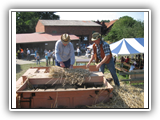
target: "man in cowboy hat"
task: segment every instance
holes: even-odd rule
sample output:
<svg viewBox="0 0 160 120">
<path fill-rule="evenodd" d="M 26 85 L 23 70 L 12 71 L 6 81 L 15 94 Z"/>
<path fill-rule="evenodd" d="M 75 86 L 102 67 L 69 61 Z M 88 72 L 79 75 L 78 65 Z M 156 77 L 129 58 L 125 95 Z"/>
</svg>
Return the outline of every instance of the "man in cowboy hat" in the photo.
<svg viewBox="0 0 160 120">
<path fill-rule="evenodd" d="M 98 70 L 104 73 L 104 71 L 105 65 L 106 65 L 110 72 L 114 80 L 115 85 L 120 86 L 120 84 L 118 78 L 116 74 L 116 72 L 113 59 L 112 56 L 112 55 L 109 44 L 106 42 L 102 40 L 101 39 L 101 34 L 100 34 L 97 32 L 96 32 L 92 34 L 92 39 L 90 39 L 94 42 L 93 47 L 93 54 L 90 60 L 86 66 L 88 68 L 91 62 L 95 59 L 96 63 L 99 63 L 96 66 L 97 69 L 100 69 Z"/>
<path fill-rule="evenodd" d="M 73 44 L 70 42 L 70 37 L 69 35 L 65 33 L 66 34 L 62 34 L 61 36 L 61 40 L 58 40 L 55 45 L 55 64 L 58 66 L 60 66 L 64 68 L 73 68 L 73 65 L 75 61 L 75 57 Z"/>
</svg>

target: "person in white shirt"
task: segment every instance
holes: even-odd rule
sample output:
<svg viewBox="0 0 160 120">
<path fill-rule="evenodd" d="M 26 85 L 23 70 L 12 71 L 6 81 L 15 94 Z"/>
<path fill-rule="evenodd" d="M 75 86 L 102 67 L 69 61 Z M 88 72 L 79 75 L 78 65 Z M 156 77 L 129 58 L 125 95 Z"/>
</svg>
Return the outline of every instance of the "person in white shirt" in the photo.
<svg viewBox="0 0 160 120">
<path fill-rule="evenodd" d="M 52 58 L 53 64 L 51 65 L 54 65 L 55 57 L 55 50 L 53 48 L 52 54 Z"/>
<path fill-rule="evenodd" d="M 80 52 L 81 52 L 78 46 L 77 49 L 77 55 L 80 56 Z"/>
<path fill-rule="evenodd" d="M 27 60 L 31 61 L 30 60 L 30 51 L 27 47 Z"/>
<path fill-rule="evenodd" d="M 130 67 L 129 72 L 135 69 L 135 67 L 133 63 L 132 63 Z"/>
</svg>

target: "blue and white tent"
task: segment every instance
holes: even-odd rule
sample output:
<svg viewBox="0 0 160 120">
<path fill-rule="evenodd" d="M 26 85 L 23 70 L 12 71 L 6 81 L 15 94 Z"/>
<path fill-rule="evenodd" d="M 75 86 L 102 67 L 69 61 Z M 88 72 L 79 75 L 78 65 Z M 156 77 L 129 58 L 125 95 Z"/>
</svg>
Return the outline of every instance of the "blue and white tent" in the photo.
<svg viewBox="0 0 160 120">
<path fill-rule="evenodd" d="M 112 52 L 112 54 L 119 55 L 124 55 L 137 54 L 144 53 L 144 38 L 124 38 L 114 43 L 110 44 L 110 48 Z"/>
</svg>

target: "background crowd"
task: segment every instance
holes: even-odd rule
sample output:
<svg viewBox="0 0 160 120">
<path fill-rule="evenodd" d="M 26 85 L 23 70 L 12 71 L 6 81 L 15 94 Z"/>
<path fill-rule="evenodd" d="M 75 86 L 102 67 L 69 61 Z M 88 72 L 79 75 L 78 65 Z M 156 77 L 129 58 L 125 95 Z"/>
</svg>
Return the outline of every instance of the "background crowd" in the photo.
<svg viewBox="0 0 160 120">
<path fill-rule="evenodd" d="M 38 47 L 38 49 L 34 48 L 35 49 L 30 48 L 32 49 L 27 48 L 25 49 L 19 48 L 16 53 L 16 58 L 19 59 L 25 59 L 29 61 L 32 59 L 36 60 L 38 65 L 39 63 L 40 65 L 40 60 L 41 58 L 45 58 L 46 60 L 46 66 L 50 65 L 54 65 L 55 56 L 55 52 L 53 48 L 52 52 L 51 50 L 44 49 L 43 51 L 43 49 L 39 49 Z M 52 60 L 52 64 L 51 62 Z"/>
<path fill-rule="evenodd" d="M 126 62 L 124 63 L 130 64 L 130 70 L 129 71 L 136 69 L 144 69 L 144 54 L 140 55 L 142 54 L 137 54 L 139 55 L 132 55 L 130 59 L 128 55 L 127 57 L 125 56 L 121 56 L 121 67 L 123 67 L 123 63 Z"/>
</svg>

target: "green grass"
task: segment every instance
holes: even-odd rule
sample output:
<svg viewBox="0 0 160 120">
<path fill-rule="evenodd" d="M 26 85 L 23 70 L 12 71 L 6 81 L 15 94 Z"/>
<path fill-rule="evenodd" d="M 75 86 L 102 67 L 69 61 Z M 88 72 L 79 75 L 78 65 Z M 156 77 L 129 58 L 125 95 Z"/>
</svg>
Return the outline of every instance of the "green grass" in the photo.
<svg viewBox="0 0 160 120">
<path fill-rule="evenodd" d="M 16 63 L 16 80 L 18 80 L 26 71 L 27 70 L 31 67 L 41 67 L 39 66 L 44 67 L 46 66 L 46 63 L 45 62 L 41 62 L 40 65 L 38 65 L 35 63 L 30 64 L 26 64 L 18 65 Z"/>
</svg>

